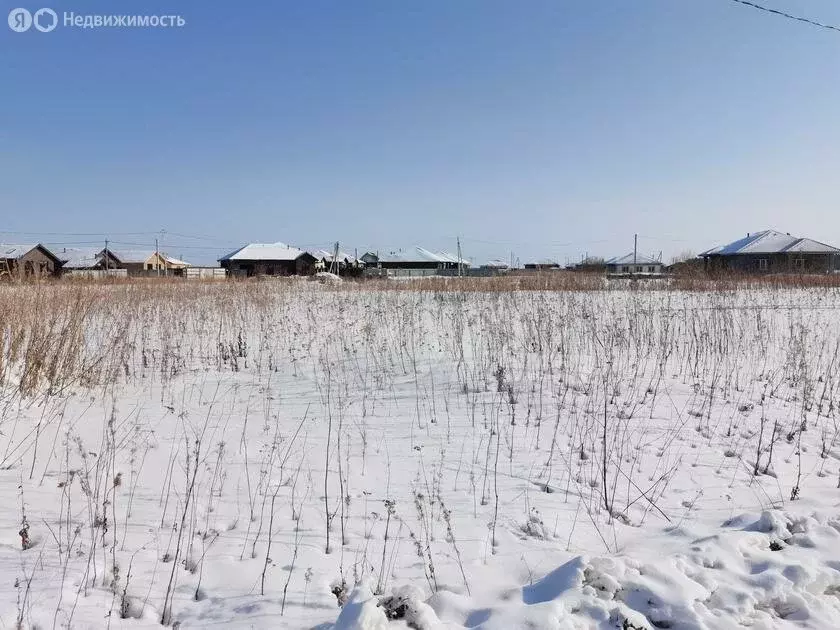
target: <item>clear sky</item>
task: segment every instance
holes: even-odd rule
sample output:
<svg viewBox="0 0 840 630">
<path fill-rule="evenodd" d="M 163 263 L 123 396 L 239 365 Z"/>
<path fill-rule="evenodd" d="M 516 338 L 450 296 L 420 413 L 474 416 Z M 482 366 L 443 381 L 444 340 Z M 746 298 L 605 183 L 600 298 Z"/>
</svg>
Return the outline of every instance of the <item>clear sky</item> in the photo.
<svg viewBox="0 0 840 630">
<path fill-rule="evenodd" d="M 633 232 L 640 234 L 640 252 L 670 256 L 688 248 L 696 252 L 760 229 L 773 228 L 840 245 L 840 32 L 817 29 L 724 0 L 282 0 L 259 2 L 190 0 L 52 0 L 53 9 L 80 14 L 180 14 L 187 20 L 184 28 L 58 28 L 51 33 L 1 31 L 0 46 L 0 241 L 20 241 L 153 243 L 154 231 L 167 230 L 163 245 L 173 254 L 206 262 L 247 241 L 321 245 L 337 240 L 349 248 L 386 250 L 416 245 L 453 251 L 459 234 L 465 255 L 481 262 L 497 257 L 576 259 L 585 253 L 613 256 L 632 250 Z M 764 4 L 840 26 L 839 0 L 760 0 Z M 13 7 L 39 8 L 25 0 L 2 0 L 5 14 Z"/>
</svg>

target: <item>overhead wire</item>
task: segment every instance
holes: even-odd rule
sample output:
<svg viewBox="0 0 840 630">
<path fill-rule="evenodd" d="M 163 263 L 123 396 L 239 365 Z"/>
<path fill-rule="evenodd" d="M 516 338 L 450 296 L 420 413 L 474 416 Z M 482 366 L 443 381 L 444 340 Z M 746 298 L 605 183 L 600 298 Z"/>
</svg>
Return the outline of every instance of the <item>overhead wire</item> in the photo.
<svg viewBox="0 0 840 630">
<path fill-rule="evenodd" d="M 796 21 L 820 28 L 840 32 L 840 27 L 824 23 L 800 16 L 795 15 L 776 9 L 759 4 L 750 0 L 731 0 L 732 2 L 788 19 Z"/>
</svg>

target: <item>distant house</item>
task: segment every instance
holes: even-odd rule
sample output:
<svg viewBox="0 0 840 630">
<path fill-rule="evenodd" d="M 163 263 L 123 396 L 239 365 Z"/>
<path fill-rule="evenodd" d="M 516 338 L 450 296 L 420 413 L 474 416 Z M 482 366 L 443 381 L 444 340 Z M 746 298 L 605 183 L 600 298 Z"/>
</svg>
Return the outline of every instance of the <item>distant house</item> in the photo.
<svg viewBox="0 0 840 630">
<path fill-rule="evenodd" d="M 0 276 L 37 278 L 57 275 L 63 262 L 50 249 L 39 243 L 37 244 L 0 244 Z"/>
<path fill-rule="evenodd" d="M 481 266 L 481 269 L 492 271 L 499 273 L 506 272 L 510 270 L 510 262 L 500 259 L 492 259 L 485 264 Z"/>
<path fill-rule="evenodd" d="M 123 278 L 128 276 L 128 271 L 117 266 L 117 261 L 112 257 L 107 258 L 109 264 L 106 268 L 106 258 L 101 251 L 94 249 L 61 248 L 56 254 L 63 262 L 61 269 L 61 275 L 76 278 L 94 279 L 111 278 Z"/>
<path fill-rule="evenodd" d="M 434 252 L 417 246 L 414 252 L 393 251 L 387 254 L 381 255 L 377 253 L 367 252 L 361 258 L 367 269 L 368 275 L 400 276 L 408 277 L 441 275 L 452 276 L 458 275 L 459 269 L 463 273 L 470 268 L 471 263 L 464 259 L 445 252 Z"/>
<path fill-rule="evenodd" d="M 704 260 L 704 268 L 709 271 L 721 270 L 751 273 L 824 273 L 840 271 L 840 249 L 808 238 L 801 238 L 771 230 L 766 230 L 750 234 L 729 244 L 713 248 L 698 255 Z"/>
<path fill-rule="evenodd" d="M 352 255 L 340 250 L 336 256 L 334 251 L 329 251 L 318 249 L 307 252 L 316 259 L 315 266 L 316 270 L 321 271 L 330 271 L 331 268 L 336 268 L 341 275 L 348 273 L 353 274 L 360 273 L 364 263 L 359 259 Z"/>
<path fill-rule="evenodd" d="M 191 263 L 169 255 L 165 253 L 161 253 L 164 263 L 164 268 L 168 274 L 179 276 L 184 275 L 186 270 L 192 266 Z"/>
<path fill-rule="evenodd" d="M 555 261 L 548 259 L 544 259 L 538 261 L 526 263 L 523 267 L 527 270 L 536 270 L 540 271 L 545 270 L 559 270 L 561 267 L 559 263 Z"/>
<path fill-rule="evenodd" d="M 630 253 L 620 257 L 616 257 L 606 261 L 606 269 L 608 274 L 661 274 L 663 271 L 663 263 L 651 257 L 639 254 Z"/>
<path fill-rule="evenodd" d="M 104 260 L 98 249 L 61 248 L 60 250 L 56 249 L 56 255 L 61 259 L 62 263 L 61 270 L 63 274 L 70 274 L 83 271 L 94 271 L 104 269 Z"/>
<path fill-rule="evenodd" d="M 98 251 L 97 256 L 100 260 L 97 267 L 110 270 L 119 269 L 124 269 L 129 276 L 178 275 L 183 275 L 184 271 L 190 264 L 161 252 L 153 250 L 114 250 L 109 248 Z"/>
<path fill-rule="evenodd" d="M 584 272 L 598 272 L 602 273 L 606 271 L 606 262 L 604 258 L 591 256 L 583 259 L 579 262 L 571 265 L 569 267 L 575 271 Z"/>
<path fill-rule="evenodd" d="M 165 263 L 162 256 L 158 253 L 152 250 L 108 250 L 112 257 L 113 262 L 109 261 L 109 267 L 114 263 L 117 267 L 126 269 L 130 275 L 138 275 L 142 272 L 149 271 L 157 271 L 165 268 Z"/>
<path fill-rule="evenodd" d="M 222 268 L 226 269 L 229 275 L 247 277 L 263 275 L 270 276 L 309 275 L 314 273 L 317 260 L 313 255 L 294 247 L 279 242 L 271 244 L 251 243 L 219 259 Z"/>
</svg>

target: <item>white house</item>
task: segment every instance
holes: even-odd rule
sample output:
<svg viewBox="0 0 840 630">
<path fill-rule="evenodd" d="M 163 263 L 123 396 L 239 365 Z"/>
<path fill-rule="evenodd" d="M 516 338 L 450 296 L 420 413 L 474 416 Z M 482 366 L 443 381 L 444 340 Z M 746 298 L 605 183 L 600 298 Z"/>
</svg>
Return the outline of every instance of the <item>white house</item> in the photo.
<svg viewBox="0 0 840 630">
<path fill-rule="evenodd" d="M 663 270 L 663 263 L 651 257 L 639 254 L 630 253 L 620 257 L 616 257 L 606 261 L 607 274 L 660 274 Z"/>
</svg>

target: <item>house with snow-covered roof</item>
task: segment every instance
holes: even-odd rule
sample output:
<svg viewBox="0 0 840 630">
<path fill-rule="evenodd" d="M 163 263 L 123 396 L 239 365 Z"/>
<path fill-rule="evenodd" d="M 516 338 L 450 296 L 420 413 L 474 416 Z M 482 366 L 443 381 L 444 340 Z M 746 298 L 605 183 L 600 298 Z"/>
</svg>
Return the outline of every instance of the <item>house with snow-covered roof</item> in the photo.
<svg viewBox="0 0 840 630">
<path fill-rule="evenodd" d="M 312 254 L 280 242 L 276 243 L 254 243 L 248 244 L 220 258 L 218 263 L 232 276 L 250 277 L 255 276 L 274 276 L 309 275 L 314 274 L 316 259 Z"/>
<path fill-rule="evenodd" d="M 361 271 L 363 264 L 356 256 L 339 249 L 338 252 L 321 249 L 306 250 L 310 254 L 316 259 L 315 268 L 319 271 L 324 271 L 337 270 L 342 274 L 349 271 Z"/>
<path fill-rule="evenodd" d="M 710 271 L 730 271 L 750 273 L 828 273 L 840 271 L 840 249 L 812 239 L 793 236 L 789 233 L 784 233 L 773 230 L 766 230 L 752 233 L 725 245 L 715 247 L 699 254 L 704 261 L 704 268 Z"/>
<path fill-rule="evenodd" d="M 467 260 L 447 252 L 427 250 L 421 247 L 415 247 L 413 252 L 397 250 L 385 254 L 370 252 L 366 252 L 360 259 L 369 270 L 368 275 L 411 276 L 457 275 L 460 271 L 465 274 L 472 264 Z"/>
<path fill-rule="evenodd" d="M 652 257 L 632 252 L 623 256 L 611 258 L 605 262 L 606 268 L 608 274 L 661 274 L 663 271 L 663 262 Z"/>
<path fill-rule="evenodd" d="M 52 251 L 42 244 L 38 243 L 20 244 L 0 244 L 0 277 L 30 277 L 34 278 L 48 276 L 57 274 L 61 267 L 62 261 Z"/>
</svg>

